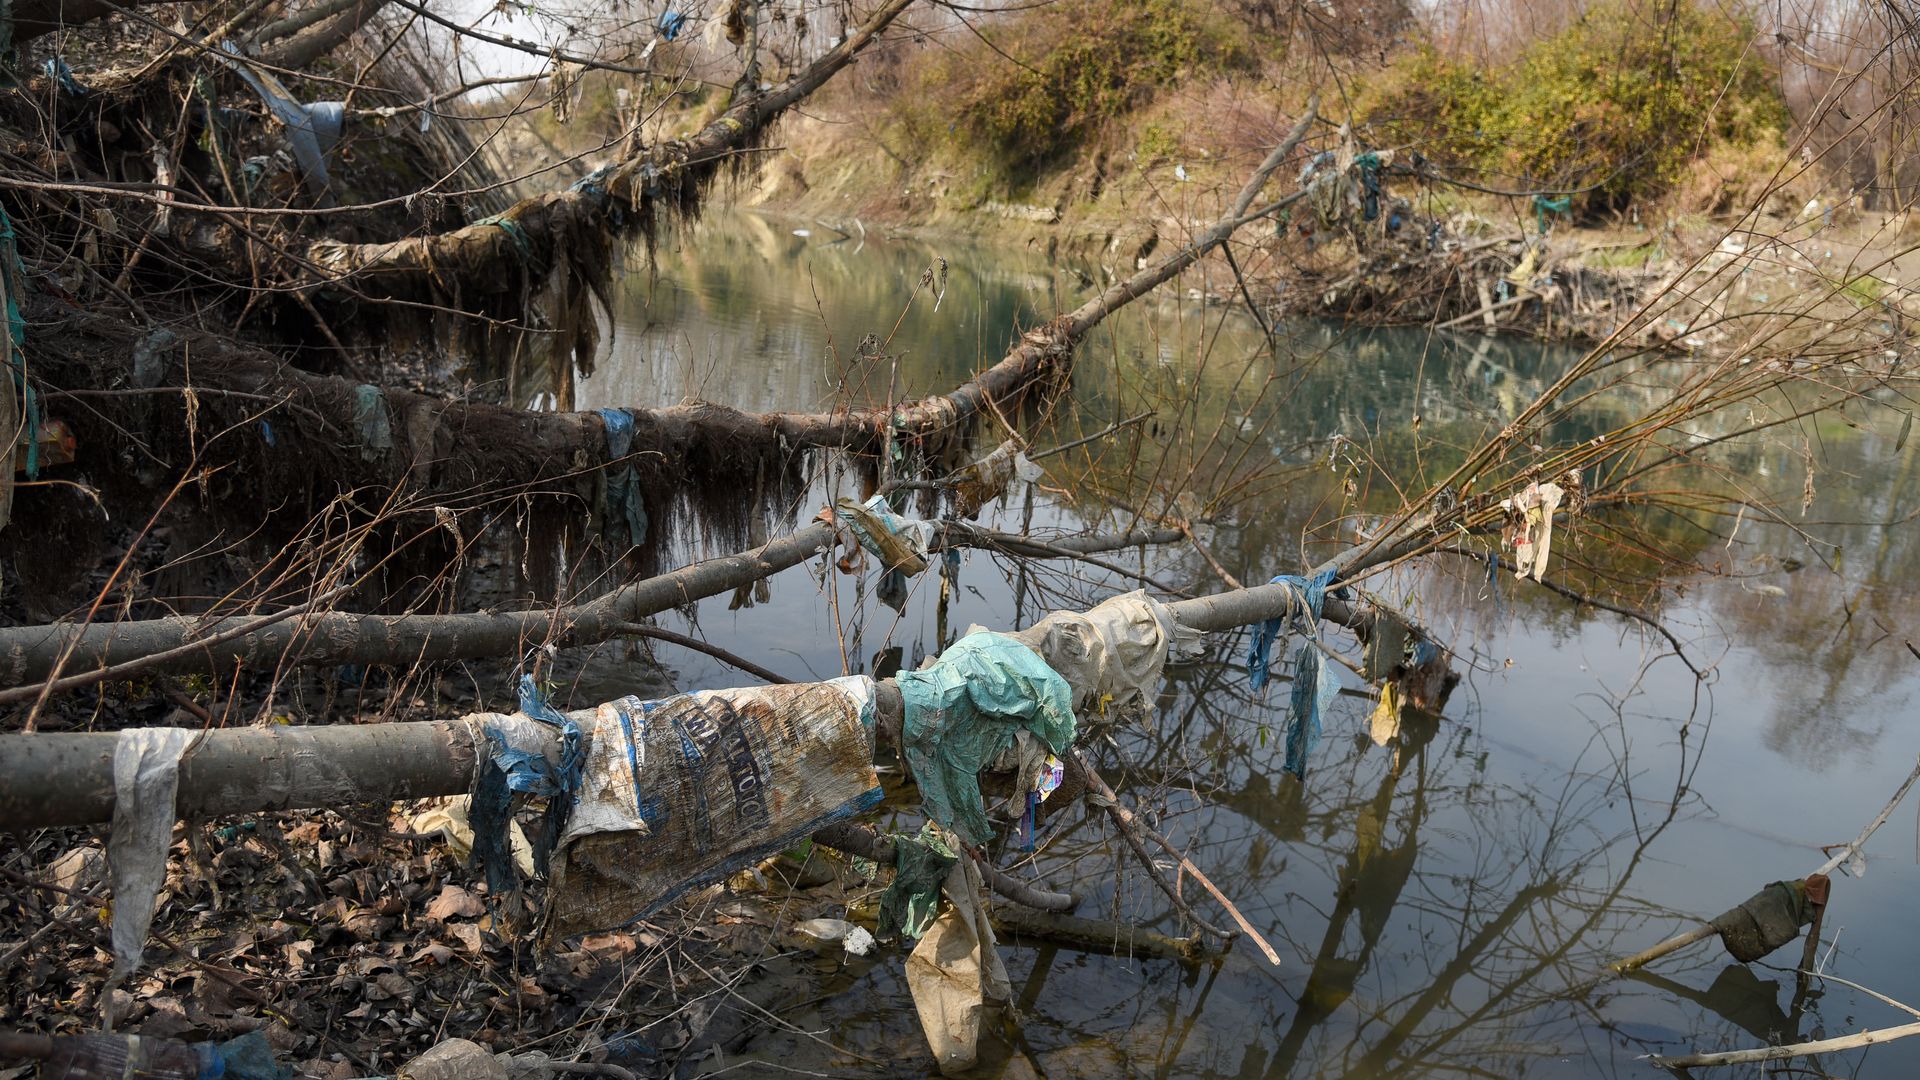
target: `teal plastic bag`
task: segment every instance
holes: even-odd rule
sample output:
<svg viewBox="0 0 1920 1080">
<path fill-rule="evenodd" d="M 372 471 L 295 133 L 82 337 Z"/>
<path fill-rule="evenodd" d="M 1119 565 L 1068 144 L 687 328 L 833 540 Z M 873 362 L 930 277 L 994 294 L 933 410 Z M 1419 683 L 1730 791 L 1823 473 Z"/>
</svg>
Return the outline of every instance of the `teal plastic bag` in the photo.
<svg viewBox="0 0 1920 1080">
<path fill-rule="evenodd" d="M 985 843 L 993 834 L 982 805 L 977 773 L 1023 729 L 1031 732 L 1058 754 L 1072 745 L 1076 731 L 1069 684 L 1028 646 L 1005 635 L 980 630 L 965 637 L 946 650 L 930 669 L 900 673 L 896 679 L 904 700 L 904 747 L 907 764 L 915 779 L 929 817 L 971 843 Z"/>
</svg>

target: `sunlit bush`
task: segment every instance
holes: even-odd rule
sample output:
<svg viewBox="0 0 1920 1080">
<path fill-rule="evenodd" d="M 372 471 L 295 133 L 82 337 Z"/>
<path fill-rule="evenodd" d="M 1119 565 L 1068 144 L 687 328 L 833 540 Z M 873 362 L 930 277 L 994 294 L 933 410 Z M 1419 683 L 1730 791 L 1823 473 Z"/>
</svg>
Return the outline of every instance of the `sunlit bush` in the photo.
<svg viewBox="0 0 1920 1080">
<path fill-rule="evenodd" d="M 1755 48 L 1756 29 L 1750 19 L 1686 3 L 1614 0 L 1597 5 L 1561 33 L 1530 46 L 1514 63 L 1494 69 L 1473 68 L 1423 46 L 1410 51 L 1369 82 L 1361 94 L 1359 112 L 1379 141 L 1408 145 L 1447 167 L 1473 169 L 1494 186 L 1576 193 L 1575 210 L 1586 214 L 1623 208 L 1633 201 L 1663 194 L 1684 179 L 1693 162 L 1715 146 L 1777 145 L 1788 118 L 1773 76 Z"/>
<path fill-rule="evenodd" d="M 1006 21 L 986 22 L 980 29 L 993 47 L 977 41 L 919 69 L 896 105 L 896 119 L 924 149 L 945 148 L 988 158 L 1008 178 L 1027 176 L 1067 156 L 1105 125 L 1140 105 L 1157 89 L 1200 75 L 1251 67 L 1255 58 L 1248 38 L 1207 11 L 1184 0 L 1134 0 L 1128 3 L 1065 0 Z"/>
</svg>

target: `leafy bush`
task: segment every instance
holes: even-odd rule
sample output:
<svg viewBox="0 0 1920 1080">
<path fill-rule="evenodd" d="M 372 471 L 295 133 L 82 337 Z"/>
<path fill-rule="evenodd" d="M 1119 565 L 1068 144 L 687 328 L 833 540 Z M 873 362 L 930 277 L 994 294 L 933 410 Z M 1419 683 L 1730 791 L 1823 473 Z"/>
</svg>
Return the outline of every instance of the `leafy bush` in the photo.
<svg viewBox="0 0 1920 1080">
<path fill-rule="evenodd" d="M 1613 0 L 1597 5 L 1561 33 L 1536 43 L 1506 67 L 1483 71 L 1452 60 L 1424 45 L 1392 64 L 1362 94 L 1360 116 L 1366 122 L 1448 166 L 1472 168 L 1516 188 L 1585 192 L 1575 203 L 1583 213 L 1621 209 L 1633 200 L 1662 194 L 1683 178 L 1694 160 L 1714 145 L 1776 143 L 1788 117 L 1772 76 L 1752 47 L 1757 31 L 1750 20 L 1702 9 L 1691 2 Z"/>
<path fill-rule="evenodd" d="M 1185 0 L 1130 0 L 1124 4 L 1093 0 L 1064 0 L 981 29 L 1004 56 L 979 43 L 924 66 L 903 95 L 895 114 L 909 133 L 927 147 L 944 144 L 986 155 L 1006 174 L 1029 175 L 1069 154 L 1103 126 L 1143 103 L 1155 90 L 1197 75 L 1252 67 L 1254 58 L 1245 36 Z"/>
</svg>

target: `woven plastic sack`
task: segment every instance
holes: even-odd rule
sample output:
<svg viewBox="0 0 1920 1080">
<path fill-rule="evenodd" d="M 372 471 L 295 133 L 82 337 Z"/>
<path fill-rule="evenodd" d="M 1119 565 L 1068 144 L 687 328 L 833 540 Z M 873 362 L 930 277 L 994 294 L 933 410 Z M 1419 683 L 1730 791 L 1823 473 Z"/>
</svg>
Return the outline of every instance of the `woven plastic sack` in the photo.
<svg viewBox="0 0 1920 1080">
<path fill-rule="evenodd" d="M 873 681 L 860 675 L 818 683 L 698 692 L 653 702 L 627 697 L 599 706 L 576 804 L 555 855 L 547 932 L 554 939 L 616 927 L 651 914 L 683 894 L 752 864 L 831 823 L 878 806 L 882 793 L 872 765 Z"/>
</svg>

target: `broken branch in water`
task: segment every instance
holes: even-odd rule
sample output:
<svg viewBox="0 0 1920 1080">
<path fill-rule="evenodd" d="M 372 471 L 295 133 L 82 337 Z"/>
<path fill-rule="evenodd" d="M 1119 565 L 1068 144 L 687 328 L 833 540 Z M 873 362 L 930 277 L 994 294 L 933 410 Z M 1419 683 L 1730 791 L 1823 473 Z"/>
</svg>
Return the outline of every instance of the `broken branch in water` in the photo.
<svg viewBox="0 0 1920 1080">
<path fill-rule="evenodd" d="M 622 634 L 664 641 L 706 654 L 731 666 L 773 684 L 787 684 L 796 681 L 780 675 L 754 662 L 725 649 L 694 637 L 663 629 L 636 623 L 627 623 L 618 628 Z"/>
<path fill-rule="evenodd" d="M 1678 1069 L 1769 1062 L 1798 1057 L 1846 1051 L 1892 1041 L 1920 1033 L 1920 1022 L 1866 1031 L 1845 1036 L 1786 1045 L 1755 1048 L 1746 1050 L 1674 1056 L 1651 1056 L 1647 1059 L 1659 1066 Z"/>
<path fill-rule="evenodd" d="M 1173 937 L 1127 923 L 1018 908 L 996 907 L 988 913 L 996 933 L 1014 938 L 1043 941 L 1084 951 L 1123 956 L 1149 956 L 1189 964 L 1200 963 L 1218 956 L 1199 935 Z"/>
<path fill-rule="evenodd" d="M 1853 856 L 1888 818 L 1920 778 L 1920 762 L 1891 798 L 1853 841 L 1843 846 L 1839 854 L 1832 856 L 1810 875 L 1808 880 L 1823 879 Z M 1607 970 L 1613 974 L 1623 974 L 1678 951 L 1694 943 L 1718 935 L 1719 931 L 1711 924 L 1702 924 L 1667 939 L 1643 951 L 1609 965 Z"/>
<path fill-rule="evenodd" d="M 1223 907 L 1243 932 L 1253 940 L 1272 964 L 1280 964 L 1279 955 L 1265 938 L 1246 918 L 1236 905 L 1179 849 L 1120 803 L 1116 794 L 1087 762 L 1083 754 L 1077 748 L 1066 758 L 1070 769 L 1075 769 L 1127 838 L 1142 862 L 1181 912 L 1202 928 L 1229 941 L 1232 937 L 1212 927 L 1193 913 L 1178 891 L 1165 883 L 1151 857 L 1140 842 L 1141 836 L 1151 840 L 1179 862 L 1185 872 L 1192 875 Z"/>
<path fill-rule="evenodd" d="M 1073 894 L 1047 890 L 1015 878 L 976 853 L 972 854 L 988 887 L 1004 897 L 1036 910 L 1061 913 L 1070 912 L 1078 906 L 1079 898 Z M 829 847 L 868 859 L 882 866 L 893 866 L 895 857 L 893 840 L 868 827 L 846 822 L 827 825 L 814 834 L 815 840 Z"/>
</svg>

